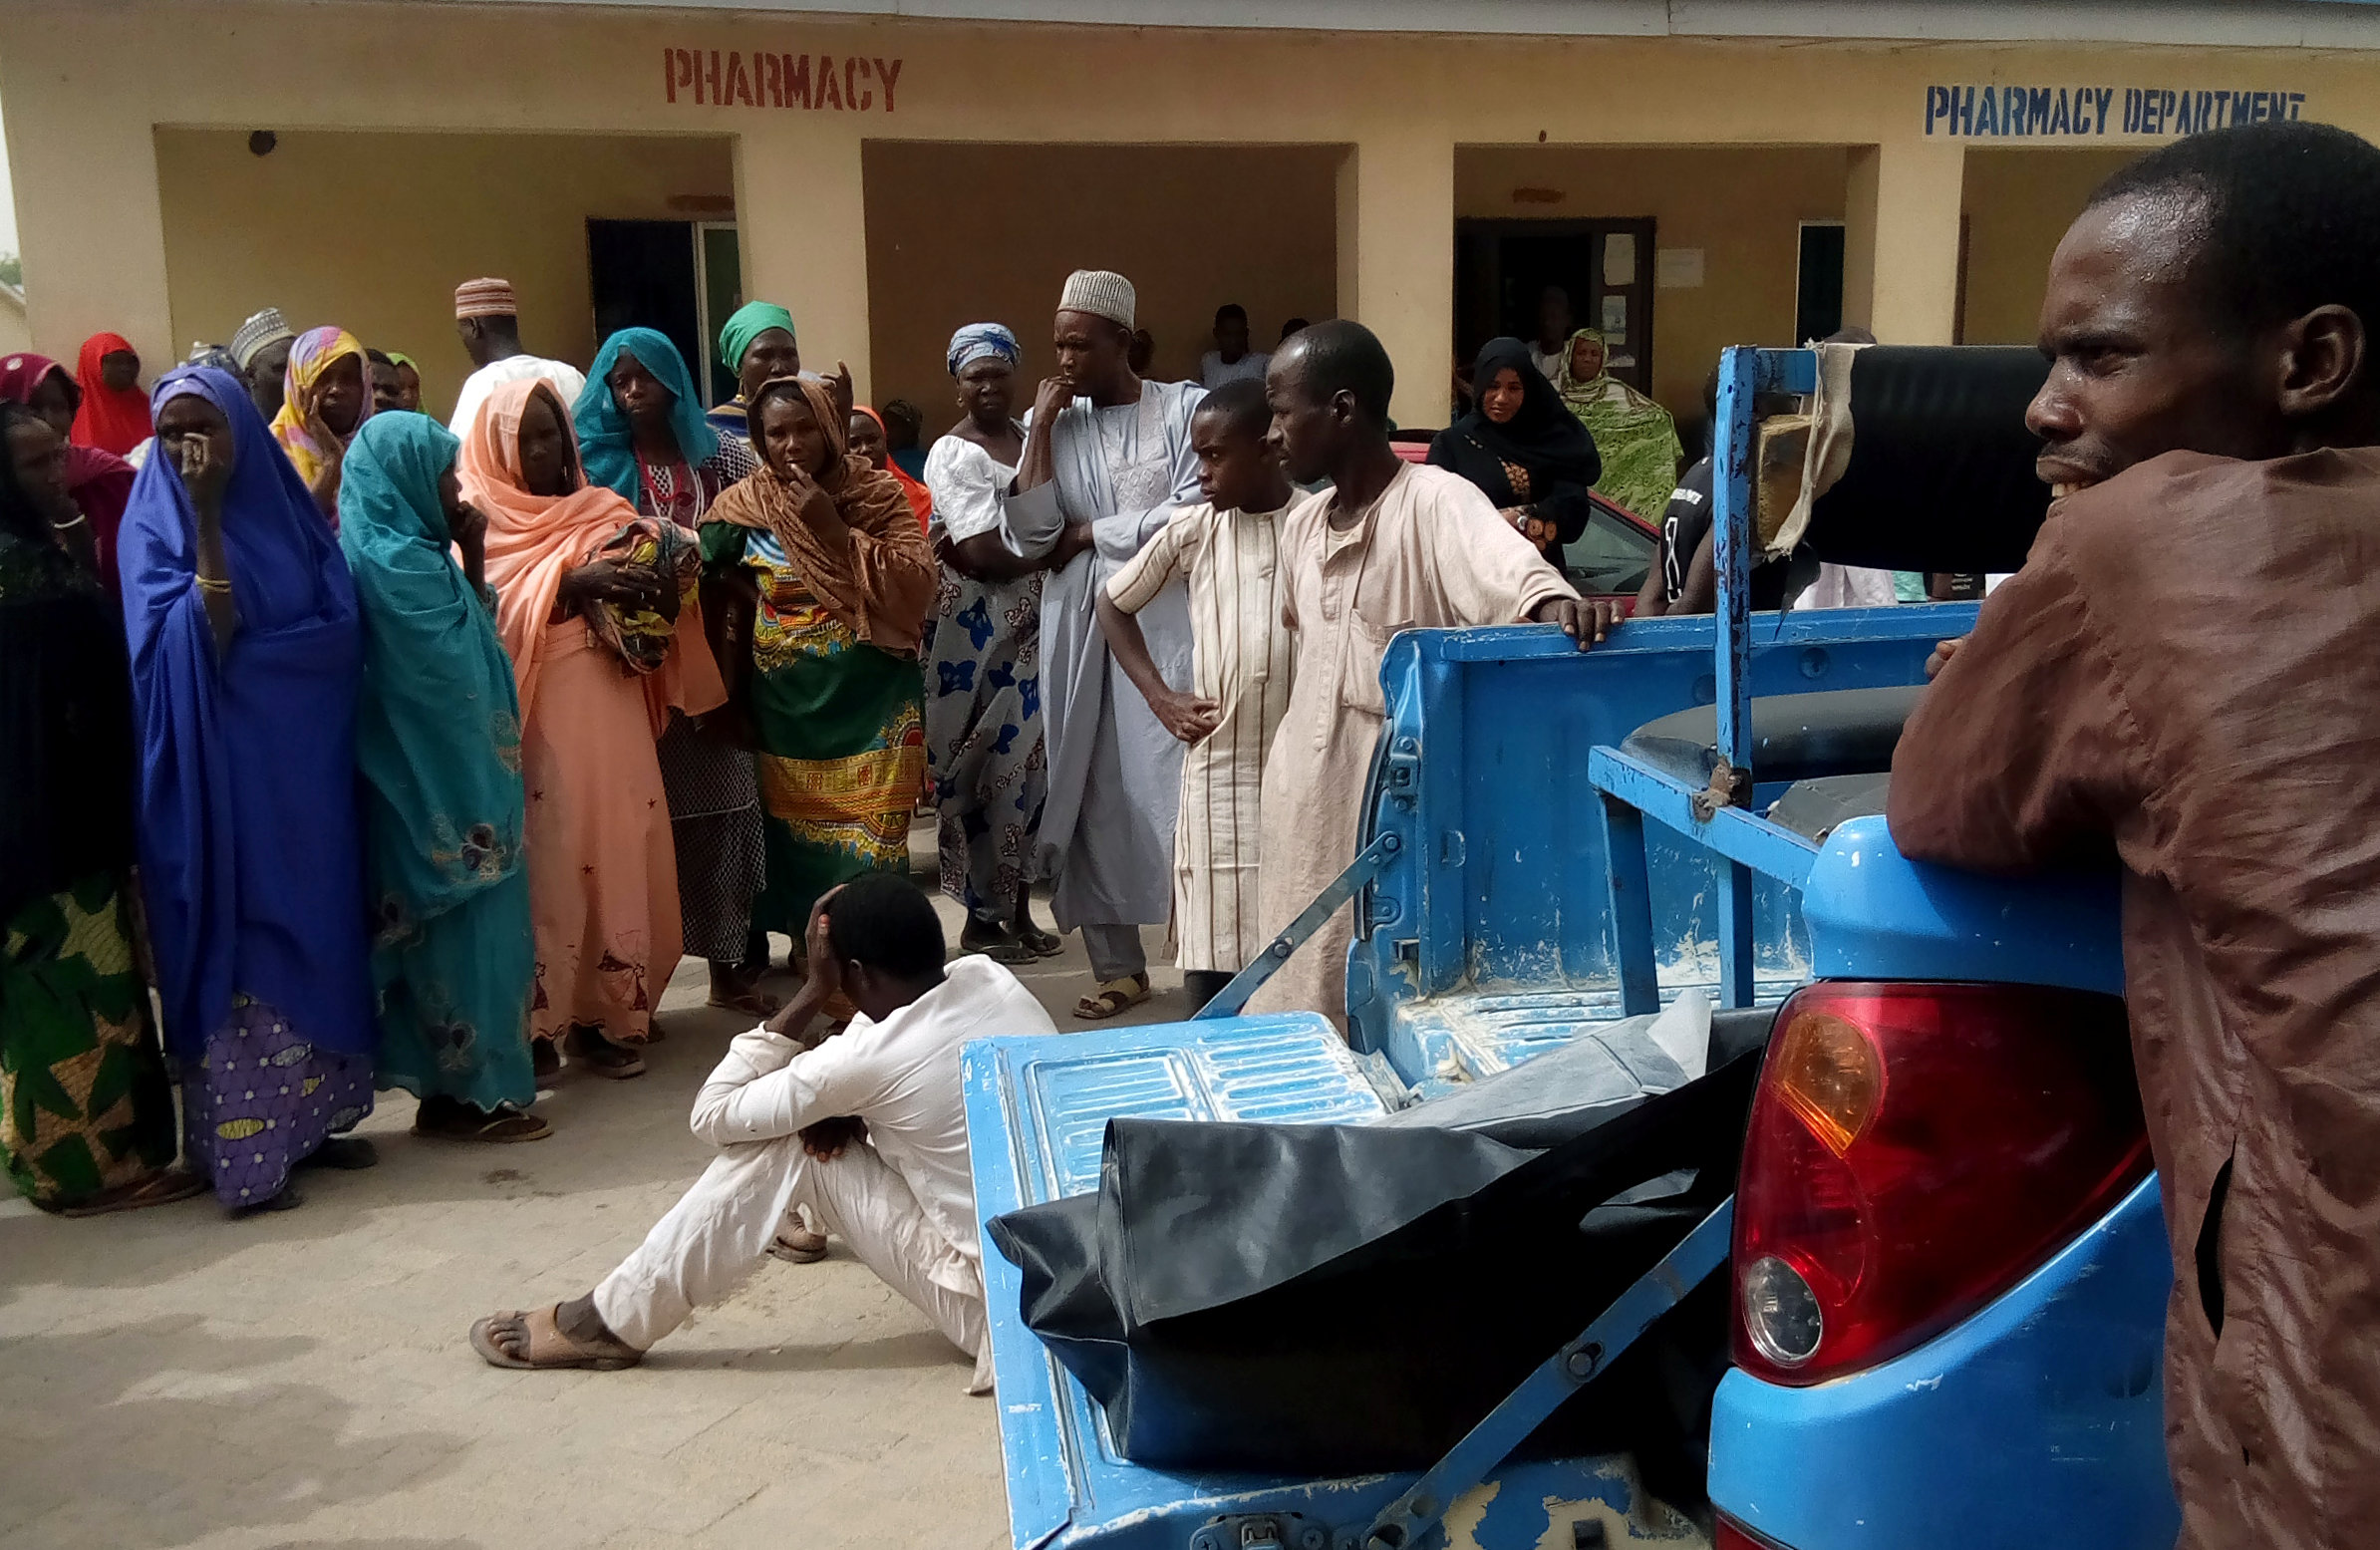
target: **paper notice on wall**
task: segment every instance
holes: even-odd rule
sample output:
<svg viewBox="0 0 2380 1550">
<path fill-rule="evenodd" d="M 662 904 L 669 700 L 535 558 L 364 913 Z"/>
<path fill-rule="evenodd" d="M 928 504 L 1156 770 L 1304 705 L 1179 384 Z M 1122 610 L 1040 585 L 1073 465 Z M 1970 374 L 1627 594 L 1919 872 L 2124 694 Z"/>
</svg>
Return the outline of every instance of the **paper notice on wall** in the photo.
<svg viewBox="0 0 2380 1550">
<path fill-rule="evenodd" d="M 1606 295 L 1601 302 L 1601 328 L 1608 340 L 1617 341 L 1625 339 L 1628 332 L 1628 297 L 1624 295 Z"/>
<path fill-rule="evenodd" d="M 1606 235 L 1604 245 L 1604 282 L 1609 287 L 1627 287 L 1636 283 L 1636 247 L 1635 233 L 1615 232 Z"/>
<path fill-rule="evenodd" d="M 1655 262 L 1655 284 L 1660 289 L 1681 289 L 1700 288 L 1704 283 L 1705 250 L 1696 248 L 1671 248 L 1658 250 Z"/>
</svg>

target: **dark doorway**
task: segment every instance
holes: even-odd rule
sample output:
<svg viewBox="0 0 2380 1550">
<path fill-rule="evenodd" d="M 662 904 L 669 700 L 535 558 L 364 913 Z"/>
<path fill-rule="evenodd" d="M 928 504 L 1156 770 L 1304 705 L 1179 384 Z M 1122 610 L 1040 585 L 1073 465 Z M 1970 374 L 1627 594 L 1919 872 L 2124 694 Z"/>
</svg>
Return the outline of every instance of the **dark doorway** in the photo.
<svg viewBox="0 0 2380 1550">
<path fill-rule="evenodd" d="M 1647 392 L 1651 383 L 1654 221 L 1650 217 L 1574 220 L 1465 219 L 1457 221 L 1456 306 L 1458 360 L 1467 365 L 1487 338 L 1507 335 L 1534 340 L 1538 332 L 1540 301 L 1547 287 L 1560 287 L 1570 299 L 1575 327 L 1599 327 L 1608 335 L 1608 368 L 1614 377 Z"/>
<path fill-rule="evenodd" d="M 1836 222 L 1804 222 L 1800 224 L 1795 343 L 1827 338 L 1842 328 L 1846 226 Z"/>
<path fill-rule="evenodd" d="M 646 327 L 662 333 L 674 343 L 701 385 L 700 370 L 708 354 L 700 346 L 701 304 L 693 221 L 591 219 L 587 222 L 592 299 L 597 342 L 626 327 Z"/>
</svg>

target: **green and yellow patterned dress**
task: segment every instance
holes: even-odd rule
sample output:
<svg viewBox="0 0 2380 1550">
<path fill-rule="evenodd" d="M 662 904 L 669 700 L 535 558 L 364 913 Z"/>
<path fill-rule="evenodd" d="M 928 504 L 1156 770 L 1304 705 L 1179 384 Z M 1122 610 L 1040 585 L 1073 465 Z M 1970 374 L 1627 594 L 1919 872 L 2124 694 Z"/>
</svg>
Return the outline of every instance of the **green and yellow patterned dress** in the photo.
<svg viewBox="0 0 2380 1550">
<path fill-rule="evenodd" d="M 0 1155 L 19 1191 L 46 1209 L 91 1208 L 159 1190 L 177 1148 L 173 1104 L 132 943 L 130 884 L 134 855 L 132 710 L 121 618 L 98 582 L 52 543 L 11 529 L 29 525 L 15 512 L 0 510 Z M 0 504 L 21 507 L 11 491 L 0 491 Z"/>
<path fill-rule="evenodd" d="M 702 529 L 707 560 L 715 565 L 744 565 L 758 585 L 759 599 L 752 630 L 749 710 L 758 750 L 758 781 L 765 824 L 765 884 L 754 907 L 753 928 L 801 938 L 814 900 L 831 888 L 870 871 L 898 870 L 908 864 L 907 836 L 926 768 L 918 661 L 865 642 L 823 605 L 787 561 L 783 547 L 767 531 L 712 522 Z"/>
</svg>

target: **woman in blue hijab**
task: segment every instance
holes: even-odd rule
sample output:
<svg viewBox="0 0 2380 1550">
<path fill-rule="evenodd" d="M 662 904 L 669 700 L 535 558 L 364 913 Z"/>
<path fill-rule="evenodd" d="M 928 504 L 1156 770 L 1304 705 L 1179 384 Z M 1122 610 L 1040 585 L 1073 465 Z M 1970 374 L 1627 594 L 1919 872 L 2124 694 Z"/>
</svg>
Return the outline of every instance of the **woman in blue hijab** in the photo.
<svg viewBox="0 0 2380 1550">
<path fill-rule="evenodd" d="M 731 711 L 698 722 L 675 711 L 657 749 L 672 823 L 685 951 L 710 961 L 710 1004 L 755 1017 L 769 1016 L 777 1004 L 755 988 L 766 965 L 765 936 L 746 966 L 753 899 L 763 883 L 764 841 L 755 767 L 747 733 Z M 634 327 L 611 335 L 599 352 L 572 414 L 587 479 L 627 496 L 641 515 L 668 520 L 691 532 L 700 528 L 717 496 L 751 473 L 755 464 L 747 439 L 721 436 L 708 419 L 689 368 L 675 345 L 658 331 Z M 703 621 L 708 645 L 722 665 L 743 659 L 752 606 L 749 586 L 715 568 L 703 580 Z"/>
<path fill-rule="evenodd" d="M 330 525 L 267 430 L 243 385 L 217 368 L 182 367 L 164 375 L 150 394 L 156 447 L 136 480 L 119 537 L 139 754 L 138 846 L 163 1007 L 166 1050 L 179 1061 L 187 1157 L 230 1210 L 295 1205 L 290 1171 L 305 1159 L 354 1168 L 375 1160 L 368 1140 L 332 1140 L 371 1110 L 374 1043 L 353 726 L 363 648 L 353 584 Z"/>
<path fill-rule="evenodd" d="M 524 1111 L 536 1092 L 526 1024 L 534 966 L 528 883 L 521 852 L 524 812 L 518 701 L 513 668 L 496 634 L 484 575 L 486 517 L 461 499 L 456 475 L 457 438 L 420 414 L 392 413 L 368 420 L 348 448 L 339 499 L 340 541 L 353 576 L 363 627 L 364 674 L 356 730 L 369 883 L 376 927 L 371 964 L 379 1014 L 378 1082 L 418 1095 L 417 1134 L 477 1142 L 533 1141 L 551 1133 L 546 1120 Z"/>
</svg>

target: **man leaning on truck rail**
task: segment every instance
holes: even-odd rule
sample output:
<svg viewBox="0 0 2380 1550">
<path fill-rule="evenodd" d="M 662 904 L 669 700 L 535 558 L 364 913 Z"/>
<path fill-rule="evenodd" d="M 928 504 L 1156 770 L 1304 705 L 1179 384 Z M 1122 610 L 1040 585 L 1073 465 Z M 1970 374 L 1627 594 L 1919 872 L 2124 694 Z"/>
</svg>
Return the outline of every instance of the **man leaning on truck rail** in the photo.
<svg viewBox="0 0 2380 1550">
<path fill-rule="evenodd" d="M 2056 249 L 2040 321 L 2051 372 L 2027 414 L 2055 499 L 2023 570 L 1984 602 L 1973 635 L 1944 647 L 1939 675 L 1909 724 L 1896 757 L 1888 816 L 1897 844 L 1910 857 L 1998 872 L 2114 855 L 2122 861 L 2126 1000 L 2178 1276 L 2167 1319 L 2166 1422 L 2186 1547 L 2343 1547 L 2380 1535 L 2380 388 L 2371 354 L 2380 313 L 2380 150 L 2338 129 L 2289 122 L 2208 133 L 2153 151 L 2102 185 Z"/>
</svg>

